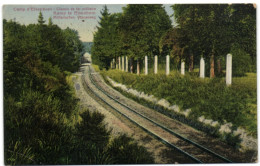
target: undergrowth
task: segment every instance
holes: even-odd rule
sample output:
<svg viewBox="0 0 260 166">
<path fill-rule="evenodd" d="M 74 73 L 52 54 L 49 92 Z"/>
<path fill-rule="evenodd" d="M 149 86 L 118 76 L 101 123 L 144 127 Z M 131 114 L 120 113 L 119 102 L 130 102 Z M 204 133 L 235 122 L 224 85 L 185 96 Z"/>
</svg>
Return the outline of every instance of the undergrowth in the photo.
<svg viewBox="0 0 260 166">
<path fill-rule="evenodd" d="M 144 147 L 139 145 L 132 139 L 124 135 L 115 138 L 111 138 L 111 131 L 107 129 L 104 120 L 104 116 L 98 112 L 91 112 L 87 110 L 80 110 L 72 88 L 69 93 L 64 95 L 71 98 L 71 102 L 67 104 L 67 109 L 72 109 L 69 115 L 67 110 L 61 111 L 65 102 L 54 96 L 32 90 L 24 90 L 18 102 L 11 96 L 4 99 L 5 109 L 5 163 L 13 165 L 34 164 L 144 164 L 149 164 L 154 163 L 154 159 L 151 153 L 147 151 Z M 71 83 L 71 79 L 67 77 L 68 83 Z"/>
<path fill-rule="evenodd" d="M 121 136 L 111 140 L 111 134 L 104 123 L 104 116 L 97 112 L 92 113 L 87 110 L 81 110 L 72 85 L 71 73 L 76 72 L 79 67 L 79 58 L 82 53 L 82 45 L 76 31 L 68 28 L 64 30 L 53 24 L 48 25 L 40 24 L 21 25 L 17 22 L 3 20 L 4 27 L 3 30 L 4 35 L 3 44 L 4 102 L 4 159 L 5 165 L 38 165 L 42 164 L 46 165 L 91 164 L 139 164 L 144 163 L 149 164 L 154 162 L 152 154 L 129 138 L 125 136 Z M 119 155 L 115 152 L 121 152 Z"/>
<path fill-rule="evenodd" d="M 163 98 L 167 100 L 172 104 L 175 104 L 184 109 L 192 108 L 192 112 L 190 115 L 191 118 L 196 119 L 203 115 L 208 119 L 212 119 L 221 123 L 230 122 L 236 127 L 240 126 L 246 129 L 248 133 L 255 137 L 257 133 L 257 125 L 256 92 L 256 75 L 250 73 L 247 77 L 233 78 L 233 82 L 232 86 L 226 86 L 225 81 L 221 78 L 208 79 L 210 78 L 201 79 L 195 76 L 192 76 L 187 73 L 185 76 L 172 72 L 169 76 L 165 76 L 165 74 L 159 74 L 139 75 L 119 71 L 119 70 L 101 71 L 103 76 L 108 76 L 117 82 L 121 83 L 146 94 L 153 95 L 159 99 Z"/>
</svg>

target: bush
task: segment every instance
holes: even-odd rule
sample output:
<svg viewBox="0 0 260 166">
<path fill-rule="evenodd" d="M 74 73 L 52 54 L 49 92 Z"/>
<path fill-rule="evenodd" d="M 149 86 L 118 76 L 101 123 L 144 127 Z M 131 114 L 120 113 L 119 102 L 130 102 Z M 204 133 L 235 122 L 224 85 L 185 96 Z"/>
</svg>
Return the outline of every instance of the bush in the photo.
<svg viewBox="0 0 260 166">
<path fill-rule="evenodd" d="M 109 138 L 111 131 L 108 131 L 106 128 L 104 122 L 103 124 L 104 115 L 100 114 L 99 112 L 95 112 L 91 113 L 88 111 L 86 111 L 81 114 L 83 121 L 82 121 L 76 125 L 76 136 L 80 138 L 79 142 L 82 142 L 92 144 L 96 146 L 97 148 L 101 149 L 105 147 L 108 143 L 109 142 Z"/>
<path fill-rule="evenodd" d="M 108 149 L 108 153 L 111 154 L 113 161 L 114 164 L 153 164 L 154 162 L 154 160 L 151 154 L 152 153 L 147 152 L 147 151 L 144 147 L 140 146 L 135 142 L 134 142 L 132 138 L 126 136 L 126 135 L 122 135 L 117 138 L 114 139 L 111 143 Z"/>
<path fill-rule="evenodd" d="M 20 101 L 14 101 L 14 99 L 10 97 L 5 101 L 5 146 L 5 150 L 13 153 L 9 153 L 10 156 L 5 156 L 6 162 L 9 164 L 12 157 L 16 152 L 17 146 L 17 142 L 21 150 L 28 149 L 27 152 L 29 151 L 32 157 L 30 157 L 35 163 L 33 164 L 38 164 L 42 163 L 47 164 L 58 164 L 60 159 L 62 155 L 66 154 L 69 143 L 73 137 L 67 135 L 71 132 L 71 128 L 67 125 L 65 123 L 66 118 L 65 114 L 60 112 L 60 106 L 61 104 L 59 100 L 51 96 L 29 90 L 22 93 Z M 15 164 L 27 164 L 31 163 L 31 160 L 25 160 L 26 158 L 19 160 L 19 158 L 15 160 Z"/>
<path fill-rule="evenodd" d="M 154 163 L 154 161 L 151 153 L 147 152 L 147 151 L 144 147 L 140 146 L 131 138 L 126 136 L 127 135 L 122 135 L 113 139 L 110 138 L 111 131 L 106 129 L 106 127 L 103 121 L 104 117 L 103 115 L 97 112 L 92 112 L 86 111 L 81 114 L 83 120 L 76 126 L 75 139 L 75 144 L 71 152 L 71 163 L 74 164 L 134 164 L 141 163 L 145 164 Z"/>
<path fill-rule="evenodd" d="M 140 146 L 130 138 L 124 135 L 110 140 L 111 131 L 107 129 L 103 121 L 104 117 L 103 115 L 97 112 L 92 113 L 87 110 L 81 114 L 75 126 L 71 125 L 71 120 L 72 122 L 74 117 L 66 118 L 65 114 L 60 112 L 61 101 L 48 95 L 28 90 L 21 97 L 21 102 L 17 102 L 11 97 L 5 100 L 5 163 L 14 165 L 33 164 L 119 164 L 154 163 L 151 153 L 147 152 L 144 147 Z"/>
<path fill-rule="evenodd" d="M 196 120 L 199 117 L 203 115 L 208 119 L 216 120 L 222 123 L 225 121 L 232 122 L 235 127 L 241 126 L 249 131 L 252 135 L 256 136 L 256 107 L 254 107 L 256 104 L 256 76 L 234 78 L 234 82 L 231 87 L 227 87 L 224 80 L 220 78 L 208 79 L 209 78 L 202 79 L 192 76 L 187 75 L 183 76 L 177 75 L 173 75 L 165 76 L 165 74 L 149 75 L 136 75 L 122 72 L 112 71 L 102 72 L 103 76 L 108 76 L 117 82 L 124 84 L 146 94 L 151 94 L 159 99 L 163 98 L 167 100 L 172 104 L 176 104 L 183 109 L 191 108 L 192 110 L 190 117 Z"/>
<path fill-rule="evenodd" d="M 118 160 L 112 161 L 118 156 L 112 156 L 107 151 L 110 141 L 110 131 L 106 129 L 103 122 L 104 116 L 96 112 L 92 113 L 88 111 L 80 110 L 78 100 L 75 96 L 71 83 L 67 76 L 69 76 L 71 72 L 76 71 L 79 66 L 79 58 L 81 49 L 81 43 L 76 31 L 70 29 L 62 30 L 56 25 L 50 25 L 38 24 L 23 26 L 15 22 L 4 20 L 4 107 L 4 145 L 5 165 L 11 165 L 46 164 L 50 165 L 67 164 L 112 164 L 116 162 L 120 163 L 125 161 Z M 135 161 L 150 162 L 149 154 L 143 150 L 143 155 L 147 157 L 147 160 L 143 158 L 141 160 L 133 153 L 129 157 L 128 163 L 137 163 Z M 143 148 L 139 146 L 133 147 L 128 143 L 123 144 L 131 147 L 134 152 Z M 80 111 L 85 113 L 79 115 Z"/>
</svg>

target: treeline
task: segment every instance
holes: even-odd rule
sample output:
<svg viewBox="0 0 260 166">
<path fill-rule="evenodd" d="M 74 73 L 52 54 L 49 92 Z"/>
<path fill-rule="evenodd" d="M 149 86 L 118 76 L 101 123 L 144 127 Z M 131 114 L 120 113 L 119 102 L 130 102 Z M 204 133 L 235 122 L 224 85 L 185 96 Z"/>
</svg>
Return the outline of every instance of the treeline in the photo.
<svg viewBox="0 0 260 166">
<path fill-rule="evenodd" d="M 97 28 L 98 30 L 94 35 L 94 44 L 91 50 L 93 63 L 97 64 L 100 68 L 104 68 L 108 69 L 113 58 L 117 59 L 117 57 L 129 55 L 131 66 L 133 65 L 133 60 L 137 61 L 138 66 L 143 58 L 147 55 L 154 55 L 159 54 L 159 46 L 158 44 L 161 37 L 171 26 L 170 18 L 167 14 L 163 6 L 158 4 L 159 5 L 128 5 L 123 9 L 123 13 L 110 14 L 106 6 L 104 8 L 101 12 L 101 15 L 99 25 Z M 130 68 L 133 70 L 133 67 Z"/>
<path fill-rule="evenodd" d="M 3 20 L 4 88 L 4 159 L 6 165 L 49 164 L 118 164 L 141 163 L 153 163 L 153 159 L 149 153 L 144 148 L 139 146 L 131 139 L 123 135 L 111 140 L 111 131 L 108 130 L 103 122 L 104 116 L 97 112 L 91 113 L 88 111 L 79 109 L 78 101 L 70 84 L 69 78 L 70 72 L 74 72 L 78 70 L 80 63 L 80 58 L 83 53 L 83 46 L 79 38 L 77 31 L 69 28 L 63 29 L 52 23 L 51 18 L 46 25 L 41 12 L 38 18 L 38 23 L 25 26 L 13 21 Z"/>
<path fill-rule="evenodd" d="M 170 55 L 172 64 L 173 62 L 178 69 L 181 62 L 185 61 L 188 70 L 192 72 L 194 68 L 195 64 L 199 64 L 200 59 L 203 57 L 206 63 L 206 74 L 211 77 L 219 76 L 223 76 L 223 67 L 225 70 L 225 58 L 228 53 L 233 54 L 233 76 L 242 76 L 247 72 L 256 72 L 256 7 L 252 4 L 177 4 L 171 6 L 175 14 L 173 14 L 176 26 L 172 27 L 170 19 L 162 5 L 128 5 L 124 7 L 122 13 L 113 14 L 109 14 L 108 9 L 104 6 L 97 31 L 94 36 L 94 45 L 92 49 L 93 62 L 97 64 L 102 68 L 109 68 L 111 60 L 115 58 L 118 64 L 117 58 L 121 56 L 128 56 L 130 59 L 130 70 L 133 68 L 132 60 L 137 60 L 137 71 L 139 67 L 139 62 L 143 59 L 145 55 L 153 58 L 154 54 L 163 57 Z"/>
</svg>

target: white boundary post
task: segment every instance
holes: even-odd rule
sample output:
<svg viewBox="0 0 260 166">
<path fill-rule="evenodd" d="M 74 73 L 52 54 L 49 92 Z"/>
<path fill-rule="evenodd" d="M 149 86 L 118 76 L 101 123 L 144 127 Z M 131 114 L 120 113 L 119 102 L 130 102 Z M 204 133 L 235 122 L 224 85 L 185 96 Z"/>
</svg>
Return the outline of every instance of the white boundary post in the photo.
<svg viewBox="0 0 260 166">
<path fill-rule="evenodd" d="M 226 83 L 227 85 L 231 85 L 232 83 L 232 55 L 231 54 L 227 54 L 226 63 Z"/>
<path fill-rule="evenodd" d="M 201 57 L 200 62 L 200 78 L 205 78 L 205 62 L 203 58 L 204 57 Z"/>
<path fill-rule="evenodd" d="M 158 56 L 156 54 L 154 57 L 154 73 L 157 74 L 158 72 Z"/>
<path fill-rule="evenodd" d="M 185 62 L 183 60 L 181 63 L 181 74 L 184 75 L 185 75 Z"/>
<path fill-rule="evenodd" d="M 168 54 L 166 57 L 166 75 L 169 75 L 170 71 L 170 56 Z"/>
<path fill-rule="evenodd" d="M 145 56 L 145 75 L 149 74 L 148 73 L 148 58 L 149 57 Z"/>
</svg>

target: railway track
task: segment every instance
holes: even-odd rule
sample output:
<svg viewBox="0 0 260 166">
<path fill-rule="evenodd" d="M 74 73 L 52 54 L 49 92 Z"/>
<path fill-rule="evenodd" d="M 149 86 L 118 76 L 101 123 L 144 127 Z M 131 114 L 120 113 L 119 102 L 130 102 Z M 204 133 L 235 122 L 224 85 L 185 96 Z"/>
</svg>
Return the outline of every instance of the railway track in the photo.
<svg viewBox="0 0 260 166">
<path fill-rule="evenodd" d="M 197 163 L 232 163 L 232 161 L 219 154 L 218 154 L 211 150 L 191 140 L 186 138 L 170 129 L 143 115 L 138 112 L 115 98 L 108 93 L 98 85 L 95 82 L 93 78 L 93 71 L 92 73 L 89 65 L 87 68 L 87 74 L 82 75 L 82 83 L 84 86 L 84 88 L 88 88 L 97 98 L 108 106 L 115 111 L 136 125 L 141 128 L 146 132 L 170 147 L 175 149 L 192 160 Z M 85 79 L 84 76 L 86 76 L 90 79 Z"/>
</svg>

